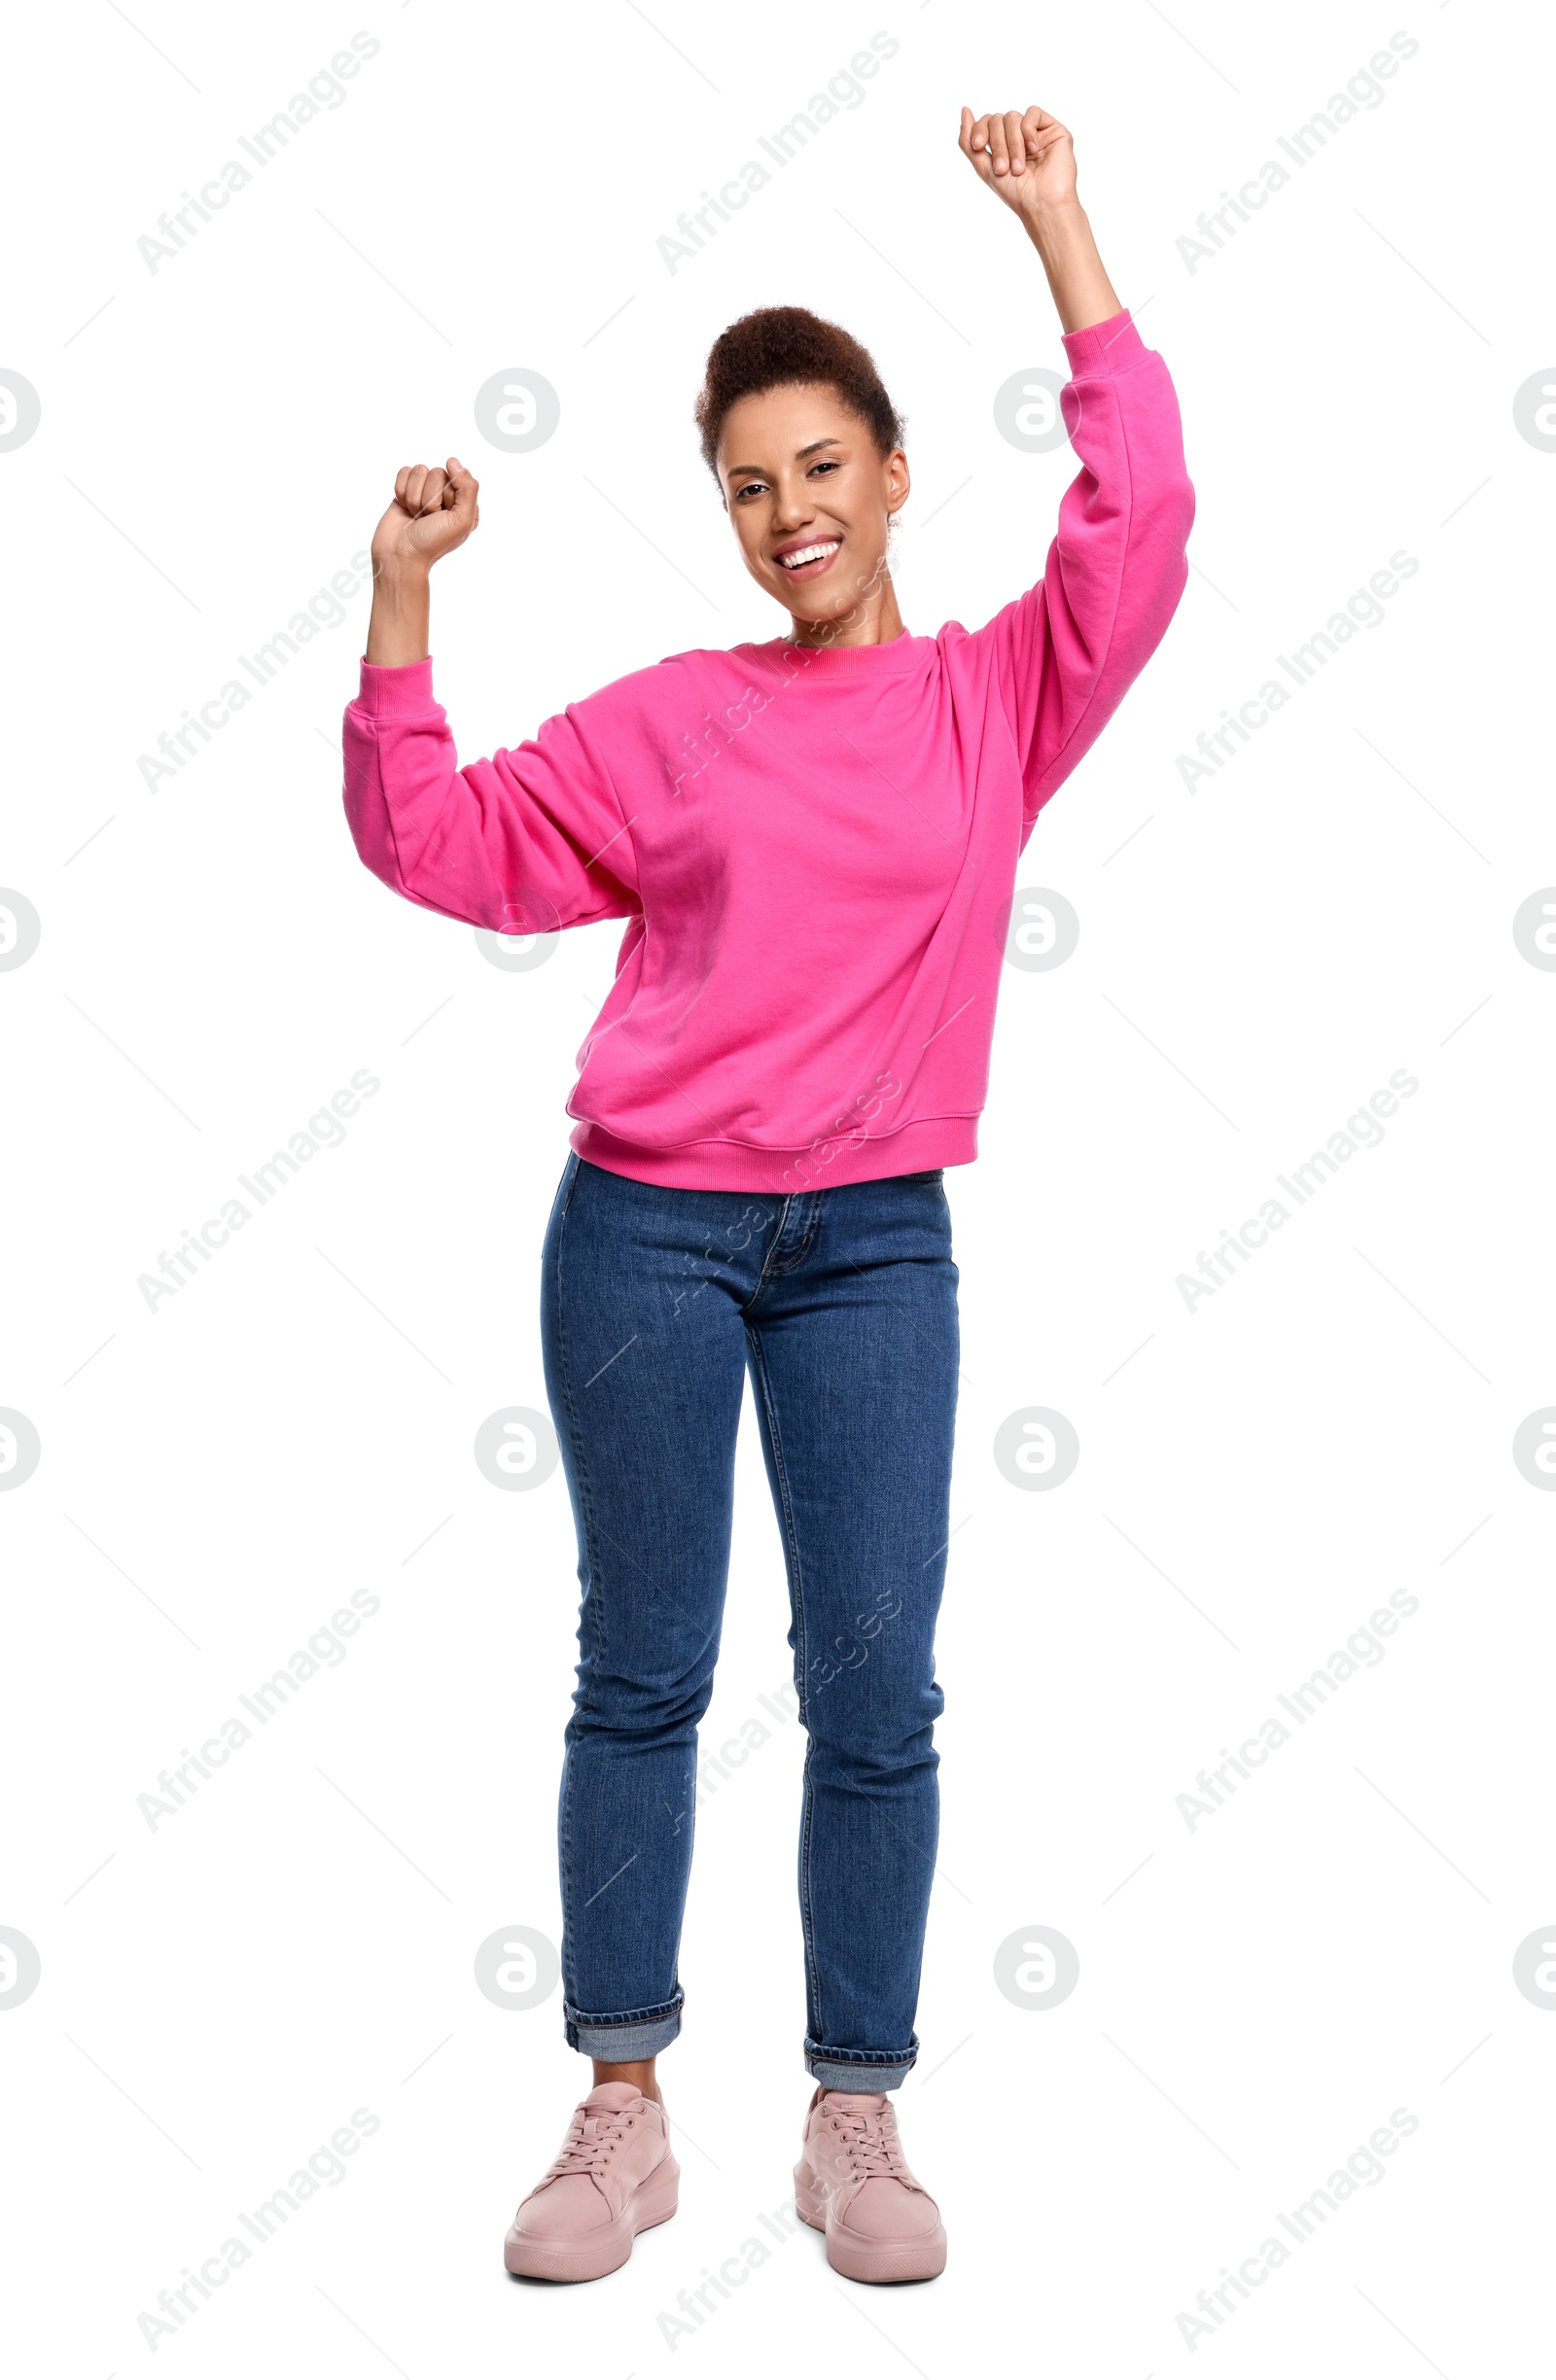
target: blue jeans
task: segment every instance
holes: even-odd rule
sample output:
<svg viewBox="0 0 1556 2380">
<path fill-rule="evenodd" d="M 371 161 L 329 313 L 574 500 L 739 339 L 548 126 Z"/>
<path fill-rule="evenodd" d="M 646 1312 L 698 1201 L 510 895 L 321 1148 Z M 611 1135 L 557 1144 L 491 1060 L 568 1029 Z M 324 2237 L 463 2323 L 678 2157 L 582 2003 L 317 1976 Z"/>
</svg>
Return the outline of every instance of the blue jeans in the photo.
<svg viewBox="0 0 1556 2380">
<path fill-rule="evenodd" d="M 565 2027 L 573 2048 L 614 2063 L 649 2058 L 678 2036 L 684 2001 L 677 1959 L 692 1844 L 698 1725 L 710 1698 L 727 1578 L 737 1425 L 748 1365 L 790 1580 L 795 1686 L 806 1737 L 798 1873 L 807 1994 L 806 2066 L 826 2087 L 895 2089 L 916 2060 L 915 2009 L 938 1827 L 933 1637 L 944 1574 L 960 1333 L 949 1214 L 938 1172 L 777 1196 L 665 1188 L 607 1172 L 572 1155 L 557 1192 L 545 1243 L 542 1322 L 547 1383 L 577 1525 L 583 1593 L 577 1688 L 568 1728 L 559 1808 Z"/>
</svg>

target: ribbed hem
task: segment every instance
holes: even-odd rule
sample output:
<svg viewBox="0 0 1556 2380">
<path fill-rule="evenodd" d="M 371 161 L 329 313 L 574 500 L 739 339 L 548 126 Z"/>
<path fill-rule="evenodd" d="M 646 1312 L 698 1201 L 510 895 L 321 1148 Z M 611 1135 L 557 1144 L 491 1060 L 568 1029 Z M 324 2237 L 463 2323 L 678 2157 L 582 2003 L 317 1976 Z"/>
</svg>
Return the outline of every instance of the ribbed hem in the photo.
<svg viewBox="0 0 1556 2380">
<path fill-rule="evenodd" d="M 680 2035 L 684 2000 L 670 2006 L 619 2019 L 590 2017 L 563 2003 L 565 2031 L 570 2047 L 591 2057 L 614 2063 L 625 2063 L 654 2057 Z"/>
<path fill-rule="evenodd" d="M 438 707 L 433 689 L 431 656 L 418 662 L 396 666 L 374 665 L 363 659 L 361 663 L 361 683 L 356 705 L 369 715 L 379 718 L 418 716 Z"/>
<path fill-rule="evenodd" d="M 916 2040 L 911 2051 L 897 2059 L 881 2060 L 815 2049 L 807 2041 L 805 2054 L 806 2070 L 826 2090 L 889 2092 L 901 2087 L 917 2059 Z"/>
<path fill-rule="evenodd" d="M 588 1120 L 577 1121 L 569 1143 L 583 1159 L 604 1170 L 661 1186 L 711 1191 L 760 1192 L 779 1197 L 970 1163 L 977 1156 L 977 1116 L 951 1116 L 917 1121 L 891 1135 L 866 1138 L 855 1145 L 831 1143 L 786 1150 L 760 1150 L 735 1141 L 711 1139 L 665 1149 L 636 1144 Z"/>
</svg>

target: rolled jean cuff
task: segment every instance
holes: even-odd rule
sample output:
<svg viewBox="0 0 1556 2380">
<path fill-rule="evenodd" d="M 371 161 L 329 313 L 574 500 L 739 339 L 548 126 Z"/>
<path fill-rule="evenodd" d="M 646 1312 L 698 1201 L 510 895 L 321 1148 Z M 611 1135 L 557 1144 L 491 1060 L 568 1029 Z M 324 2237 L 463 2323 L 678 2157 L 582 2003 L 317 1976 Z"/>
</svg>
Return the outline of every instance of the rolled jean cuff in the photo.
<svg viewBox="0 0 1556 2380">
<path fill-rule="evenodd" d="M 653 2058 L 680 2035 L 683 1994 L 673 2002 L 658 2007 L 607 2016 L 585 2014 L 564 2001 L 565 2035 L 571 2048 L 597 2060 L 610 2063 L 629 2063 Z"/>
<path fill-rule="evenodd" d="M 847 2051 L 828 2048 L 807 2039 L 805 2045 L 805 2065 L 810 2075 L 826 2089 L 890 2092 L 901 2087 L 916 2061 L 919 2046 L 915 2036 L 908 2050 L 900 2054 Z"/>
</svg>

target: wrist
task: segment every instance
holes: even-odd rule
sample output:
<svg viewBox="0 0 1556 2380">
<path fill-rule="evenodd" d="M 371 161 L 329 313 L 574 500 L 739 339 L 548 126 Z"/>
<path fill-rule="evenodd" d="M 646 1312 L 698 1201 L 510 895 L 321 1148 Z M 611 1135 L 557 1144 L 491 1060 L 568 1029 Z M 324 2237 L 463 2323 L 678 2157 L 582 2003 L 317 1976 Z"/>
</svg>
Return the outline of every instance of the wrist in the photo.
<svg viewBox="0 0 1556 2380">
<path fill-rule="evenodd" d="M 1082 215 L 1083 211 L 1077 188 L 1057 195 L 1043 195 L 1035 192 L 1022 195 L 1020 202 L 1022 211 L 1031 214 L 1058 217 Z"/>
<path fill-rule="evenodd" d="M 430 568 L 426 563 L 400 557 L 390 557 L 380 562 L 374 561 L 372 582 L 374 597 L 382 593 L 388 600 L 416 602 L 425 599 L 430 584 Z"/>
<path fill-rule="evenodd" d="M 426 568 L 408 570 L 397 562 L 389 562 L 376 571 L 364 657 L 375 667 L 406 667 L 427 659 L 430 609 Z"/>
<path fill-rule="evenodd" d="M 1085 211 L 1073 195 L 1059 201 L 1022 206 L 1025 228 L 1039 254 L 1065 333 L 1071 333 L 1110 319 L 1123 309 L 1102 263 Z"/>
<path fill-rule="evenodd" d="M 1030 235 L 1038 247 L 1065 245 L 1089 234 L 1089 220 L 1078 196 L 1072 193 L 1059 199 L 1023 198 L 1018 211 Z"/>
</svg>

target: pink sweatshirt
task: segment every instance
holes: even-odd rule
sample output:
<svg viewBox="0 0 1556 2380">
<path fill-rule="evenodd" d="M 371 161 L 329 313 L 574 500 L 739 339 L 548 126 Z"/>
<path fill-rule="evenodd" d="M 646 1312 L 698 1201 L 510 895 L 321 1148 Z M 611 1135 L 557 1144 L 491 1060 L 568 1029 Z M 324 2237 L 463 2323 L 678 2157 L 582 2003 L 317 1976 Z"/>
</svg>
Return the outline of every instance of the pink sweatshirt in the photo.
<svg viewBox="0 0 1556 2380">
<path fill-rule="evenodd" d="M 613 988 L 579 1055 L 571 1145 L 590 1163 L 656 1184 L 776 1194 L 964 1163 L 974 1158 L 1016 866 L 1042 806 L 1084 754 L 1161 639 L 1186 580 L 1184 548 L 1194 507 L 1167 368 L 1124 314 L 1064 337 L 1072 371 L 1063 413 L 1082 468 L 1065 494 L 1042 578 L 981 628 L 808 652 L 782 640 L 679 653 L 619 680 L 545 721 L 533 739 L 460 768 L 429 663 L 364 669 L 344 724 L 346 816 L 361 858 L 395 892 L 444 915 L 494 930 L 538 931 L 609 918 L 626 919 Z"/>
</svg>

